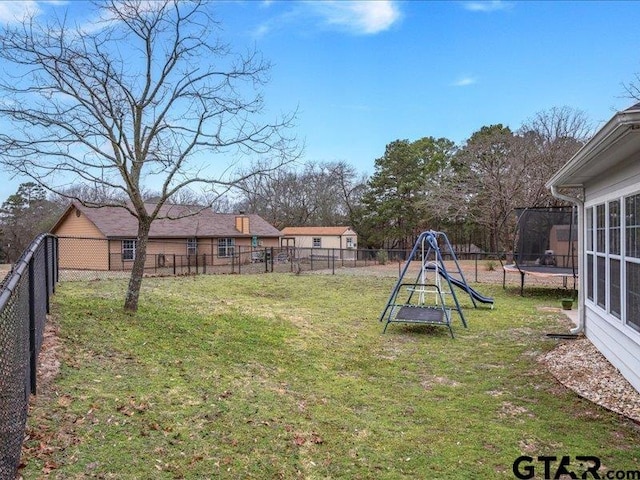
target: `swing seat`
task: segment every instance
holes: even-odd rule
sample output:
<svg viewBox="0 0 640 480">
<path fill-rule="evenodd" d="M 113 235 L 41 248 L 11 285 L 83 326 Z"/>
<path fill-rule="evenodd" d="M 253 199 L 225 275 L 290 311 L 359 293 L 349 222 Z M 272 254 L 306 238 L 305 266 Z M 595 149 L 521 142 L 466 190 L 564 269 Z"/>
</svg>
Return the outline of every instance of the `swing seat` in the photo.
<svg viewBox="0 0 640 480">
<path fill-rule="evenodd" d="M 396 297 L 393 300 L 390 312 L 383 333 L 386 332 L 389 323 L 427 324 L 441 326 L 447 326 L 453 339 L 454 335 L 451 325 L 451 308 L 445 306 L 443 293 L 437 284 L 414 283 L 415 284 L 401 284 L 400 287 L 405 287 L 409 297 L 402 300 Z M 420 295 L 413 295 L 416 293 L 422 294 L 427 293 L 436 293 L 436 305 L 425 305 Z M 398 293 L 403 289 L 399 288 Z"/>
<path fill-rule="evenodd" d="M 448 324 L 446 312 L 441 307 L 419 306 L 412 306 L 406 305 L 401 307 L 395 317 L 396 321 L 423 323 L 430 323 L 444 325 Z"/>
<path fill-rule="evenodd" d="M 383 331 L 385 333 L 389 323 L 399 323 L 422 324 L 445 326 L 449 329 L 451 337 L 455 339 L 451 324 L 451 309 L 440 306 L 410 305 L 402 305 L 393 316 L 388 319 Z"/>
</svg>

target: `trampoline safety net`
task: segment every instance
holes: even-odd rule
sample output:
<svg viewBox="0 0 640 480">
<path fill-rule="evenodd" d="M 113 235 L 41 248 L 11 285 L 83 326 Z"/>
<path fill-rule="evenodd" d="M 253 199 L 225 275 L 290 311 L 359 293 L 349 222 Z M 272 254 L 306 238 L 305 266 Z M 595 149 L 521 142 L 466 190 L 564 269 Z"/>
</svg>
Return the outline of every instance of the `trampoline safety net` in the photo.
<svg viewBox="0 0 640 480">
<path fill-rule="evenodd" d="M 577 218 L 577 213 L 574 207 L 551 207 L 547 208 L 528 208 L 516 209 L 517 223 L 517 229 L 515 238 L 514 261 L 519 268 L 525 267 L 528 271 L 533 269 L 550 272 L 560 271 L 577 273 L 578 260 L 577 255 L 578 251 L 577 244 L 578 237 Z"/>
</svg>

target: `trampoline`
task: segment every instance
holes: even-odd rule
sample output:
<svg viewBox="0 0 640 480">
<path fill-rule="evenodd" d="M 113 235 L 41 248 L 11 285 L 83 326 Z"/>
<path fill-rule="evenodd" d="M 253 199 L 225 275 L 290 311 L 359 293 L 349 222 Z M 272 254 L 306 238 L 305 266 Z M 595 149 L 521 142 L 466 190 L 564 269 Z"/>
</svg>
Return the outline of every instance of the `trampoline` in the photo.
<svg viewBox="0 0 640 480">
<path fill-rule="evenodd" d="M 562 278 L 564 287 L 568 289 L 568 282 L 572 279 L 574 291 L 578 274 L 577 243 L 578 238 L 577 213 L 574 207 L 547 207 L 543 208 L 528 208 L 516 209 L 517 224 L 513 258 L 513 264 L 503 265 L 503 289 L 506 285 L 506 273 L 519 273 L 521 277 L 520 292 L 522 296 L 526 276 L 553 277 Z"/>
</svg>

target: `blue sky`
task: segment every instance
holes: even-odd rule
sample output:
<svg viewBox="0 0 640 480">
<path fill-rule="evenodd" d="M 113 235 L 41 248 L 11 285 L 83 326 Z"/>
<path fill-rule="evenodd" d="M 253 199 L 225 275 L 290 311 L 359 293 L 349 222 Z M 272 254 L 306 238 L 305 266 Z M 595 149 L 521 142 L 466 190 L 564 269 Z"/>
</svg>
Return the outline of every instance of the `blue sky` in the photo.
<svg viewBox="0 0 640 480">
<path fill-rule="evenodd" d="M 265 90 L 267 110 L 273 114 L 299 109 L 296 133 L 306 143 L 304 161 L 345 161 L 366 175 L 374 172 L 374 160 L 382 155 L 387 144 L 397 139 L 414 140 L 425 136 L 446 137 L 460 144 L 483 126 L 500 123 L 516 129 L 537 112 L 566 105 L 584 111 L 595 127 L 607 121 L 615 111 L 630 106 L 634 101 L 627 98 L 622 84 L 631 82 L 640 71 L 640 2 L 570 1 L 561 2 L 455 1 L 439 2 L 401 1 L 335 2 L 257 1 L 216 2 L 213 9 L 222 26 L 221 37 L 240 50 L 255 45 L 273 65 L 271 80 Z M 25 6 L 37 10 L 42 18 L 56 10 L 69 9 L 78 16 L 88 7 L 82 2 L 49 2 L 0 2 L 0 21 L 4 23 Z M 8 174 L 0 171 L 0 200 L 15 192 L 20 179 L 10 180 Z"/>
</svg>

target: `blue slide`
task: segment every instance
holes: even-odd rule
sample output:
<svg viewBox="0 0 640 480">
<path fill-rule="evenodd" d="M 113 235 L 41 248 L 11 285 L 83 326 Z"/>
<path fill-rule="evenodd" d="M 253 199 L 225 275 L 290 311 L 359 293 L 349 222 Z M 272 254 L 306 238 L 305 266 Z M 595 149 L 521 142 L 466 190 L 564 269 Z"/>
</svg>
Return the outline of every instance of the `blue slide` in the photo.
<svg viewBox="0 0 640 480">
<path fill-rule="evenodd" d="M 475 290 L 464 282 L 458 279 L 454 278 L 449 275 L 441 269 L 437 269 L 440 276 L 444 278 L 449 280 L 452 284 L 470 294 L 472 298 L 482 303 L 490 304 L 494 305 L 494 300 L 492 297 L 488 297 L 484 296 Z M 435 270 L 435 268 L 430 266 L 426 266 L 430 270 Z"/>
</svg>

